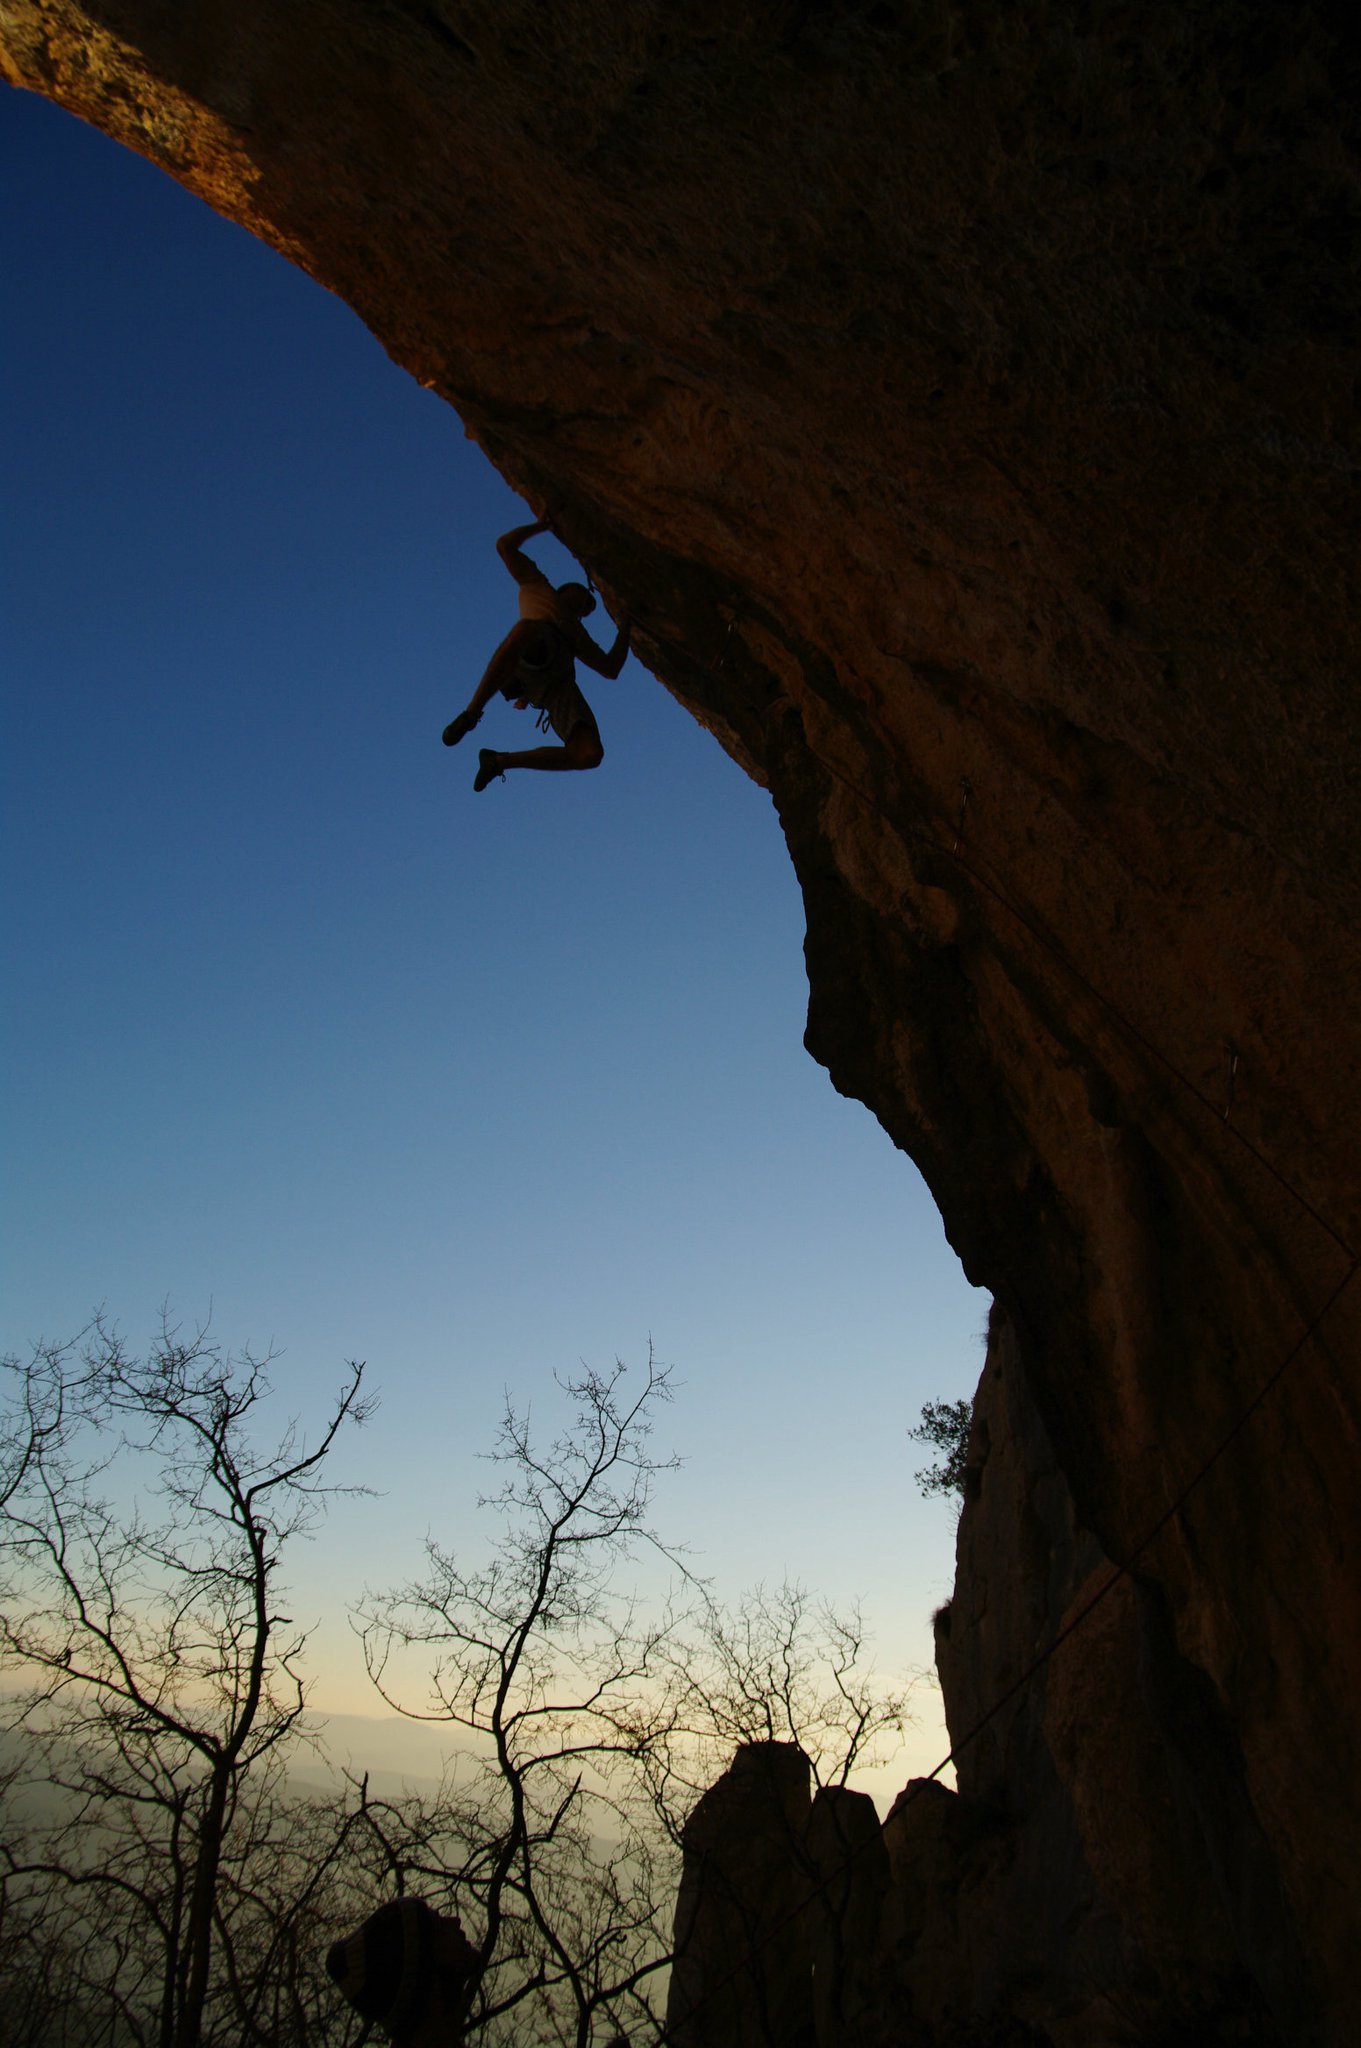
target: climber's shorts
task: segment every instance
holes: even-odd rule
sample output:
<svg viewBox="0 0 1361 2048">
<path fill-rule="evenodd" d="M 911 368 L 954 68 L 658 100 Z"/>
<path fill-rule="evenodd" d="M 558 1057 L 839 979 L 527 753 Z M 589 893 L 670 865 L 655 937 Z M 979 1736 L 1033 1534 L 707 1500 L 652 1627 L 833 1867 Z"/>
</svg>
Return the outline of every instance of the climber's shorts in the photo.
<svg viewBox="0 0 1361 2048">
<path fill-rule="evenodd" d="M 569 644 L 553 626 L 545 624 L 540 633 L 530 640 L 504 690 L 505 697 L 532 707 L 545 716 L 556 736 L 566 741 L 577 727 L 583 725 L 599 735 L 595 717 L 575 679 L 575 664 Z"/>
</svg>

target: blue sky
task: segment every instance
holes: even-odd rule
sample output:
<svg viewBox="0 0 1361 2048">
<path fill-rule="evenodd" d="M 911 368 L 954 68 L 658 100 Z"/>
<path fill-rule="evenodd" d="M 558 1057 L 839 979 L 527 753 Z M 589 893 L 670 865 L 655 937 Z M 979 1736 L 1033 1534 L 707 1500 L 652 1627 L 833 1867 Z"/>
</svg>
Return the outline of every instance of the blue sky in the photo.
<svg viewBox="0 0 1361 2048">
<path fill-rule="evenodd" d="M 231 1346 L 278 1347 L 279 1410 L 317 1414 L 347 1357 L 365 1358 L 383 1406 L 343 1463 L 380 1497 L 339 1507 L 296 1571 L 300 1611 L 316 1613 L 320 1705 L 369 1711 L 342 1607 L 359 1586 L 414 1571 L 424 1532 L 473 1548 L 473 1502 L 506 1388 L 549 1412 L 554 1372 L 658 1352 L 682 1385 L 665 1424 L 686 1465 L 659 1500 L 659 1520 L 726 1594 L 789 1574 L 836 1599 L 861 1598 L 887 1669 L 929 1656 L 928 1616 L 953 1577 L 950 1510 L 918 1499 L 909 1430 L 925 1399 L 973 1391 L 986 1301 L 965 1282 L 916 1171 L 805 1054 L 801 900 L 770 803 L 635 661 L 615 683 L 583 675 L 607 748 L 598 774 L 513 777 L 474 797 L 475 745 L 530 745 L 530 722 L 501 704 L 457 752 L 438 740 L 515 613 L 494 536 L 528 514 L 464 436 L 455 415 L 396 368 L 350 310 L 141 161 L 41 101 L 5 90 L 0 104 L 5 210 L 4 541 L 4 1348 L 73 1334 L 101 1304 L 135 1343 L 148 1341 L 162 1305 Z M 926 1699 L 914 1765 L 941 1753 L 934 1703 Z M 574 573 L 551 542 L 537 551 L 550 574 Z"/>
</svg>

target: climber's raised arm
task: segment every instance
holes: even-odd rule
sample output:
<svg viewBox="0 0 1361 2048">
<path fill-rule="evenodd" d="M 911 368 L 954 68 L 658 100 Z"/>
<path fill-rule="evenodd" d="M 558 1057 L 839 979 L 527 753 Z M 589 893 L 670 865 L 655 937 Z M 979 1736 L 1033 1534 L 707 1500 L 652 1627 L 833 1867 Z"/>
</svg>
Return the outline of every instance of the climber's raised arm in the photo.
<svg viewBox="0 0 1361 2048">
<path fill-rule="evenodd" d="M 613 645 L 608 652 L 599 647 L 590 634 L 579 623 L 573 635 L 573 650 L 579 660 L 609 680 L 617 678 L 629 653 L 631 632 L 631 620 L 625 614 L 621 619 Z"/>
<path fill-rule="evenodd" d="M 542 519 L 510 530 L 497 540 L 496 549 L 502 561 L 518 583 L 543 579 L 543 573 L 532 560 L 521 552 L 522 543 L 549 530 L 549 521 Z"/>
</svg>

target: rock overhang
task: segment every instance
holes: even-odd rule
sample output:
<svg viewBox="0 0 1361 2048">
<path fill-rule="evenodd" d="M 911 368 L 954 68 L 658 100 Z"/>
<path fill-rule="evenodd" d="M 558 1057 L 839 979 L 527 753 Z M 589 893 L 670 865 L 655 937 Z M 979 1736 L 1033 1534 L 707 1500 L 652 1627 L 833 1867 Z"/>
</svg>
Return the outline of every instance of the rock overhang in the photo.
<svg viewBox="0 0 1361 2048">
<path fill-rule="evenodd" d="M 5 0 L 0 23 L 4 69 L 144 152 L 350 301 L 402 365 L 449 399 L 503 473 L 535 503 L 562 500 L 562 534 L 637 620 L 644 659 L 774 797 L 808 908 L 809 1047 L 922 1166 L 968 1272 L 1003 1303 L 1027 1384 L 1083 1519 L 1112 1557 L 1128 1556 L 1309 1330 L 1361 1242 L 1357 1130 L 1358 905 L 1356 643 L 1358 105 L 1330 8 L 992 7 L 357 5 Z M 1310 1979 L 1326 2009 L 1346 1945 L 1331 1892 L 1361 1805 L 1354 1761 L 1338 1745 L 1359 1680 L 1355 1613 L 1358 1286 L 1335 1300 L 1233 1455 L 1217 1463 L 1141 1563 L 1234 1738 L 1253 1816 L 1311 1948 Z M 1298 1674 L 1267 1703 L 1250 1674 L 1266 1655 Z"/>
</svg>

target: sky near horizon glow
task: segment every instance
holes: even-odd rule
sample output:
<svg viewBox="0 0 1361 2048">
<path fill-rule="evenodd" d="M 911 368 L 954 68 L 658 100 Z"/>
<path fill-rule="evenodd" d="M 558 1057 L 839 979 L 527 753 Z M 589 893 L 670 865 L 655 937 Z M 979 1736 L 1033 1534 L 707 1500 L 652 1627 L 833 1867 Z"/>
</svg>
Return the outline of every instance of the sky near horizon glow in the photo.
<svg viewBox="0 0 1361 2048">
<path fill-rule="evenodd" d="M 40 100 L 0 87 L 5 307 L 4 1298 L 0 1350 L 73 1335 L 99 1306 L 140 1346 L 154 1335 L 161 1307 L 233 1348 L 277 1346 L 278 1412 L 319 1416 L 349 1357 L 364 1358 L 382 1408 L 336 1469 L 378 1493 L 338 1507 L 295 1569 L 299 1612 L 315 1612 L 319 1706 L 374 1713 L 343 1608 L 363 1588 L 414 1573 L 425 1532 L 475 1551 L 474 1501 L 505 1394 L 551 1413 L 554 1374 L 658 1354 L 680 1388 L 660 1426 L 686 1463 L 659 1497 L 657 1520 L 726 1597 L 788 1575 L 835 1601 L 861 1600 L 886 1671 L 920 1664 L 953 1574 L 952 1514 L 913 1483 L 927 1455 L 906 1437 L 925 1399 L 973 1392 L 986 1299 L 966 1284 L 923 1183 L 861 1105 L 843 1100 L 801 1047 L 806 1002 L 800 897 L 771 803 L 635 661 L 616 683 L 582 674 L 607 747 L 598 774 L 513 777 L 473 796 L 476 744 L 530 745 L 529 721 L 493 704 L 477 740 L 450 752 L 439 739 L 515 612 L 493 539 L 527 514 L 441 402 L 401 372 L 347 307 L 131 154 Z M 937 1702 L 926 1697 L 902 1778 L 943 1753 Z M 550 542 L 536 556 L 559 578 L 574 568 Z"/>
</svg>

